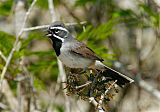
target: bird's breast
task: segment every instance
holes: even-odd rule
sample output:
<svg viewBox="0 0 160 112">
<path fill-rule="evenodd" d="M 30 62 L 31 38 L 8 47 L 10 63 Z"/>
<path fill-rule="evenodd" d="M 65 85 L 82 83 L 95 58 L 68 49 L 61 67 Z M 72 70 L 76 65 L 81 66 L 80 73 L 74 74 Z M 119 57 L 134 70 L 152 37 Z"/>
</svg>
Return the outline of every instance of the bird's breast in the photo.
<svg viewBox="0 0 160 112">
<path fill-rule="evenodd" d="M 61 50 L 61 54 L 57 57 L 62 61 L 62 63 L 68 67 L 73 68 L 86 68 L 90 66 L 93 62 L 94 61 L 88 58 L 85 58 L 79 55 L 75 54 L 70 51 L 70 48 L 64 47 L 66 48 L 63 47 L 59 50 Z"/>
</svg>

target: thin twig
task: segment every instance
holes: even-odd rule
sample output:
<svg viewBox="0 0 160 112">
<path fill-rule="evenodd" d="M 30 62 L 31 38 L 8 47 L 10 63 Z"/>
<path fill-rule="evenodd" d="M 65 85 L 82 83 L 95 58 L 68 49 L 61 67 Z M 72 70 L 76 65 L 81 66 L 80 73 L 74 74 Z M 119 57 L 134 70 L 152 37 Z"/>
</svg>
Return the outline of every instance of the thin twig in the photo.
<svg viewBox="0 0 160 112">
<path fill-rule="evenodd" d="M 3 83 L 5 86 L 3 87 L 1 92 L 4 94 L 10 108 L 12 112 L 16 112 L 16 110 L 18 106 L 18 102 L 15 96 L 14 96 L 12 91 L 7 81 L 7 79 L 6 81 L 4 78 Z"/>
<path fill-rule="evenodd" d="M 37 0 L 34 0 L 26 13 L 25 18 L 24 16 L 24 21 L 23 21 L 21 29 L 19 33 L 17 34 L 16 39 L 16 40 L 10 53 L 8 57 L 5 65 L 2 71 L 0 81 L 0 89 L 2 86 L 2 81 L 4 78 L 4 76 L 7 70 L 11 60 L 14 53 L 17 48 L 17 46 L 19 42 L 20 36 L 21 36 L 23 32 L 23 28 L 25 27 L 26 22 L 28 18 L 28 16 L 30 13 Z"/>
<path fill-rule="evenodd" d="M 52 18 L 52 22 L 53 22 L 57 19 L 55 15 L 56 15 L 55 12 L 53 2 L 53 0 L 48 0 L 48 3 L 50 14 Z"/>
<path fill-rule="evenodd" d="M 1 52 L 3 51 L 0 51 L 0 55 L 5 62 L 7 61 L 7 59 L 3 53 Z"/>
<path fill-rule="evenodd" d="M 107 89 L 105 92 L 101 94 L 101 97 L 99 101 L 99 105 L 102 105 L 105 95 L 107 94 L 109 90 L 111 90 L 114 85 L 116 84 L 117 80 L 115 80 Z"/>
<path fill-rule="evenodd" d="M 30 14 L 32 9 L 33 9 L 33 7 L 37 1 L 38 0 L 33 0 L 33 1 L 28 10 L 26 13 L 24 20 L 24 23 L 23 21 L 21 29 L 17 36 L 18 40 L 19 39 L 23 32 L 23 28 L 24 28 L 29 15 Z"/>
<path fill-rule="evenodd" d="M 94 106 L 98 108 L 98 112 L 105 112 L 105 110 L 103 109 L 101 105 L 99 105 L 99 103 L 93 98 L 95 97 L 90 97 L 89 100 L 89 102 L 93 104 Z"/>
<path fill-rule="evenodd" d="M 108 91 L 112 89 L 112 88 L 115 84 L 117 81 L 116 79 L 107 89 L 104 94 L 101 95 L 101 100 L 100 98 L 99 102 L 96 101 L 94 97 L 90 97 L 89 100 L 95 107 L 97 107 L 99 112 L 105 112 L 105 111 L 102 106 L 103 101 L 105 96 L 108 92 Z"/>
<path fill-rule="evenodd" d="M 28 28 L 24 28 L 23 30 L 24 32 L 36 30 L 48 28 L 50 26 L 48 25 L 40 25 L 42 26 L 37 26 Z"/>
<path fill-rule="evenodd" d="M 49 28 L 48 27 L 51 25 L 40 25 L 42 26 L 37 26 L 28 28 L 24 28 L 23 30 L 24 32 L 36 30 Z M 66 26 L 72 26 L 80 24 L 83 25 L 87 23 L 86 21 L 83 21 L 79 23 L 65 23 Z"/>
<path fill-rule="evenodd" d="M 83 87 L 87 86 L 93 82 L 89 81 L 84 84 L 79 86 L 74 87 L 77 89 L 83 88 Z"/>
<path fill-rule="evenodd" d="M 115 63 L 118 63 L 118 67 L 117 64 L 114 64 L 115 68 L 119 69 L 119 70 L 124 72 L 124 73 L 129 75 L 130 76 L 136 76 L 135 79 L 135 81 L 136 85 L 140 87 L 146 91 L 153 96 L 159 100 L 160 100 L 160 91 L 152 86 L 144 80 L 143 80 L 139 74 L 136 74 L 136 75 L 127 70 L 126 71 L 126 67 L 124 67 L 122 63 L 118 62 Z"/>
<path fill-rule="evenodd" d="M 149 93 L 155 97 L 159 100 L 160 100 L 160 91 L 155 88 L 149 84 L 145 81 L 141 79 L 137 81 L 138 85 L 139 86 Z"/>
<path fill-rule="evenodd" d="M 4 110 L 8 108 L 8 106 L 0 102 L 0 108 Z"/>
<path fill-rule="evenodd" d="M 64 82 L 66 81 L 66 75 L 62 62 L 58 59 L 57 58 L 58 62 L 59 74 L 61 78 L 61 81 Z M 70 101 L 67 95 L 66 96 L 67 90 L 68 89 L 64 89 L 65 102 L 66 106 L 65 105 L 66 109 L 66 112 L 70 112 L 71 108 L 70 105 Z M 65 84 L 63 82 L 62 84 L 62 88 L 65 88 Z"/>
<path fill-rule="evenodd" d="M 108 90 L 106 90 L 104 95 L 106 95 L 107 94 L 109 90 L 111 90 L 114 85 L 116 84 L 117 80 L 116 80 L 109 86 L 110 87 L 106 89 Z"/>
<path fill-rule="evenodd" d="M 22 89 L 21 84 L 21 82 L 18 82 L 17 85 L 17 94 L 18 106 L 17 110 L 18 112 L 22 112 L 22 109 L 24 112 L 23 103 L 23 99 L 21 95 L 21 90 L 22 92 L 21 87 Z"/>
<path fill-rule="evenodd" d="M 78 23 L 73 23 L 75 22 L 71 23 L 65 23 L 66 26 L 69 26 L 80 25 L 78 24 L 83 25 L 87 23 L 87 21 L 82 21 Z"/>
</svg>

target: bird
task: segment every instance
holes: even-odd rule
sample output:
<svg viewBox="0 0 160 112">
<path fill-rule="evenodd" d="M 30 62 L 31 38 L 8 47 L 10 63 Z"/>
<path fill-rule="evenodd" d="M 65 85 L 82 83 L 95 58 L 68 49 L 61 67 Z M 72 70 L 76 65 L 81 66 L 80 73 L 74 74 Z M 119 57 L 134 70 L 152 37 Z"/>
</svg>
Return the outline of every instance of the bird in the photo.
<svg viewBox="0 0 160 112">
<path fill-rule="evenodd" d="M 77 40 L 69 31 L 63 22 L 59 21 L 56 21 L 50 25 L 47 29 L 47 33 L 46 36 L 51 40 L 53 48 L 59 60 L 66 66 L 70 68 L 80 68 L 84 70 L 88 70 L 89 69 L 97 71 L 100 71 L 101 74 L 112 79 L 113 80 L 117 80 L 117 85 L 121 86 L 121 87 L 128 83 L 130 83 L 134 82 L 134 80 L 123 74 L 109 67 L 104 64 L 103 63 L 104 60 L 100 57 L 91 49 L 85 44 L 84 43 Z"/>
</svg>

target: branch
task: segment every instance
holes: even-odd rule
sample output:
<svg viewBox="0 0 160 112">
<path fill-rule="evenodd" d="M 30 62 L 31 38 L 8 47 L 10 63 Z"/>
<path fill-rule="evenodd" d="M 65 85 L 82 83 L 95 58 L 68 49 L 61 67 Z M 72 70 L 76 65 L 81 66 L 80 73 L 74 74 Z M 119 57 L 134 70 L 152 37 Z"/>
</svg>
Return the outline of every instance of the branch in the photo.
<svg viewBox="0 0 160 112">
<path fill-rule="evenodd" d="M 103 106 L 102 105 L 105 95 L 109 92 L 108 91 L 112 89 L 112 87 L 116 84 L 117 80 L 115 80 L 107 89 L 104 94 L 102 92 L 101 97 L 99 101 L 99 105 Z"/>
<path fill-rule="evenodd" d="M 80 25 L 78 24 L 83 25 L 87 23 L 87 21 L 81 21 L 83 22 L 75 23 L 77 22 L 73 23 L 75 22 L 71 23 L 65 23 L 66 26 L 69 26 Z"/>
<path fill-rule="evenodd" d="M 38 0 L 33 0 L 33 1 L 28 10 L 26 13 L 25 18 L 24 16 L 24 21 L 23 21 L 21 29 L 17 36 L 18 39 L 18 41 L 23 32 L 23 28 L 24 28 L 29 15 L 30 14 L 32 9 L 33 9 L 33 7 L 37 1 Z"/>
<path fill-rule="evenodd" d="M 74 89 L 79 89 L 84 87 L 87 86 L 93 82 L 89 81 L 84 84 L 79 86 L 74 87 L 76 88 Z"/>
<path fill-rule="evenodd" d="M 94 106 L 98 108 L 98 112 L 105 112 L 105 111 L 102 106 L 103 101 L 105 96 L 108 92 L 108 91 L 112 89 L 112 87 L 116 84 L 117 80 L 115 80 L 107 89 L 104 94 L 102 92 L 101 97 L 98 103 L 97 101 L 96 101 L 94 97 L 90 97 L 89 100 Z"/>
<path fill-rule="evenodd" d="M 51 25 L 40 25 L 42 26 L 37 26 L 28 28 L 24 28 L 23 30 L 24 32 L 36 30 L 49 28 L 48 27 Z M 83 25 L 87 23 L 86 21 L 83 21 L 79 23 L 65 23 L 66 26 L 72 26 L 80 24 Z"/>
<path fill-rule="evenodd" d="M 159 101 L 160 99 L 160 91 L 155 88 L 149 84 L 145 81 L 141 79 L 137 80 L 136 79 L 138 86 L 142 88 L 153 96 L 157 98 Z"/>
<path fill-rule="evenodd" d="M 37 26 L 28 28 L 24 28 L 23 30 L 24 32 L 36 30 L 48 28 L 50 26 L 48 25 L 40 25 L 42 26 Z"/>
<path fill-rule="evenodd" d="M 105 111 L 94 98 L 95 97 L 90 97 L 89 100 L 90 104 L 91 103 L 96 107 L 98 107 L 98 111 L 101 112 L 105 112 Z"/>
<path fill-rule="evenodd" d="M 66 81 L 66 75 L 62 62 L 58 59 L 57 58 L 58 62 L 59 74 L 62 82 L 64 82 Z M 64 89 L 65 102 L 66 106 L 65 105 L 66 108 L 66 112 L 70 112 L 71 108 L 70 110 L 70 102 L 68 96 L 66 95 L 67 91 L 67 89 Z M 62 84 L 62 88 L 65 88 L 65 84 L 63 83 Z"/>
<path fill-rule="evenodd" d="M 7 60 L 4 54 L 0 51 L 0 55 L 5 62 L 7 61 Z"/>
<path fill-rule="evenodd" d="M 131 73 L 130 71 L 126 70 L 126 69 L 123 65 L 122 63 L 118 62 L 117 62 L 114 64 L 115 68 L 119 69 L 119 70 L 124 72 L 124 73 L 129 75 L 130 76 L 136 76 L 135 79 L 136 85 L 140 87 L 156 98 L 160 100 L 160 91 L 155 88 L 142 79 L 141 78 L 139 74 L 135 74 L 137 75 Z"/>
<path fill-rule="evenodd" d="M 0 108 L 4 110 L 8 108 L 8 106 L 0 102 Z"/>
<path fill-rule="evenodd" d="M 48 0 L 49 10 L 52 18 L 52 22 L 54 22 L 56 20 L 56 16 L 54 15 L 56 15 L 54 9 L 53 0 Z"/>
<path fill-rule="evenodd" d="M 4 76 L 7 70 L 11 60 L 14 53 L 17 48 L 17 46 L 19 42 L 20 36 L 21 36 L 23 32 L 23 28 L 25 27 L 26 22 L 28 18 L 28 16 L 30 13 L 37 0 L 34 0 L 31 5 L 27 12 L 26 13 L 25 17 L 24 18 L 24 22 L 23 20 L 22 26 L 20 31 L 16 36 L 16 40 L 10 53 L 8 57 L 5 65 L 2 71 L 0 79 L 0 89 L 2 86 L 2 81 L 4 78 Z"/>
<path fill-rule="evenodd" d="M 12 90 L 11 90 L 7 81 L 8 80 L 3 80 L 3 84 L 5 85 L 2 89 L 2 93 L 4 94 L 9 105 L 9 107 L 10 107 L 12 112 L 16 112 L 16 110 L 18 106 L 18 102 L 14 96 Z"/>
</svg>

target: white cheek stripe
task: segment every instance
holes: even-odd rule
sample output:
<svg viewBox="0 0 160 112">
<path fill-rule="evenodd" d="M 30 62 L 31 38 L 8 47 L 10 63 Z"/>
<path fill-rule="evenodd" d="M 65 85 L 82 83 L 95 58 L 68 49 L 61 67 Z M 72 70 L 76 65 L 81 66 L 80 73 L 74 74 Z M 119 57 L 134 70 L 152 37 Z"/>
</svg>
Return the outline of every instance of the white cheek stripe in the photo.
<svg viewBox="0 0 160 112">
<path fill-rule="evenodd" d="M 61 27 L 50 27 L 50 29 L 57 29 L 62 30 L 67 32 L 69 31 L 65 28 Z"/>
<path fill-rule="evenodd" d="M 53 36 L 62 41 L 63 43 L 64 41 L 64 39 L 54 34 L 53 35 Z"/>
</svg>

